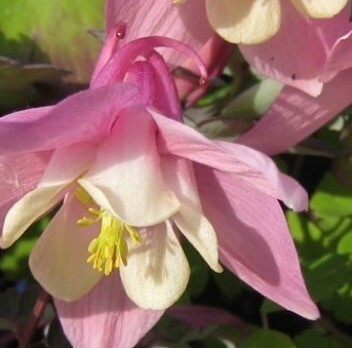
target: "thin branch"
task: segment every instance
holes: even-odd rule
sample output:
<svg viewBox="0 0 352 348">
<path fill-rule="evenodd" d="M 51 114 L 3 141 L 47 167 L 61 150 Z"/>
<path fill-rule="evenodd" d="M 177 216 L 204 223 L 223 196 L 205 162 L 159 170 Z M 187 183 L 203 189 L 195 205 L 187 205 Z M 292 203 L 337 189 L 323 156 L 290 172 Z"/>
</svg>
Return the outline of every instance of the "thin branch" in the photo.
<svg viewBox="0 0 352 348">
<path fill-rule="evenodd" d="M 24 327 L 22 334 L 20 335 L 21 339 L 20 340 L 19 348 L 29 348 L 31 343 L 32 338 L 37 328 L 46 306 L 50 298 L 50 296 L 45 290 L 41 290 L 41 291 L 38 297 L 27 322 Z"/>
</svg>

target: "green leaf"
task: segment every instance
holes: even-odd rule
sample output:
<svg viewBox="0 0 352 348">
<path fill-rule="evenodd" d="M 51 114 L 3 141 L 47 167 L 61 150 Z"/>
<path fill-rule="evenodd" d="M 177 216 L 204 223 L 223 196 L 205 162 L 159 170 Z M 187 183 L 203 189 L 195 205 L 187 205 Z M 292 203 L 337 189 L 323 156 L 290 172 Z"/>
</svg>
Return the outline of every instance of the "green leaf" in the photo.
<svg viewBox="0 0 352 348">
<path fill-rule="evenodd" d="M 230 117 L 239 116 L 246 118 L 252 118 L 256 116 L 263 115 L 270 106 L 282 88 L 282 84 L 270 79 L 266 79 L 262 81 L 251 87 L 246 90 L 227 105 L 223 110 L 222 115 Z"/>
<path fill-rule="evenodd" d="M 308 287 L 315 300 L 319 300 L 330 297 L 337 293 L 337 291 L 343 287 L 350 278 L 350 274 L 351 270 L 347 267 L 347 262 L 346 257 L 341 256 L 334 253 L 324 255 L 319 259 L 310 264 L 305 274 Z"/>
<path fill-rule="evenodd" d="M 318 258 L 325 252 L 322 248 L 323 239 L 323 235 L 321 231 L 315 224 L 308 220 L 308 217 L 302 214 L 299 214 L 289 211 L 286 214 L 288 224 L 292 235 L 296 243 L 299 247 L 299 254 L 302 258 L 304 263 L 309 262 Z"/>
<path fill-rule="evenodd" d="M 90 29 L 96 29 L 103 28 L 103 11 L 104 1 L 98 0 L 53 0 L 49 1 L 43 0 L 0 0 L 0 54 L 20 61 L 24 63 L 50 63 L 56 66 L 73 72 L 70 81 L 84 83 L 88 81 L 101 46 L 100 42 L 86 31 Z"/>
<path fill-rule="evenodd" d="M 348 216 L 352 215 L 352 189 L 342 184 L 335 179 L 332 175 L 328 173 L 325 176 L 319 186 L 311 201 L 311 208 L 314 212 L 317 217 L 323 217 L 327 215 L 338 217 Z"/>
<path fill-rule="evenodd" d="M 295 348 L 295 345 L 290 338 L 286 335 L 282 333 L 272 330 L 259 330 L 254 332 L 250 337 L 246 339 L 240 347 L 243 348 Z"/>
<path fill-rule="evenodd" d="M 9 58 L 0 56 L 0 91 L 9 91 L 20 90 L 26 87 L 31 84 L 36 83 L 54 83 L 58 81 L 61 76 L 66 72 L 48 64 L 22 64 L 19 62 Z"/>
<path fill-rule="evenodd" d="M 216 284 L 225 298 L 229 300 L 233 300 L 245 289 L 245 285 L 232 273 L 226 269 L 221 273 L 212 273 L 214 279 Z"/>
<path fill-rule="evenodd" d="M 322 333 L 312 329 L 308 329 L 301 334 L 296 336 L 295 338 L 295 342 L 297 346 L 297 348 L 310 348 L 314 347 L 325 348 L 342 348 L 342 347 L 338 341 L 333 337 L 332 336 L 328 336 Z"/>
<path fill-rule="evenodd" d="M 343 288 L 338 291 L 335 295 L 325 299 L 323 299 L 321 303 L 324 309 L 332 312 L 336 319 L 340 321 L 348 324 L 352 324 L 352 291 L 351 284 L 346 284 Z"/>
<path fill-rule="evenodd" d="M 208 281 L 209 277 L 209 267 L 203 259 L 195 249 L 195 248 L 190 245 L 190 243 L 184 243 L 183 247 L 190 265 L 191 269 L 191 274 L 189 283 L 187 288 L 187 292 L 190 297 L 196 297 L 202 293 Z"/>
<path fill-rule="evenodd" d="M 49 221 L 49 217 L 44 217 L 30 228 L 25 235 L 24 235 L 10 248 L 3 251 L 1 256 L 0 263 L 0 268 L 5 274 L 8 279 L 15 280 L 28 276 L 30 273 L 28 265 L 28 258 L 31 251 L 38 237 L 46 227 Z"/>
<path fill-rule="evenodd" d="M 277 304 L 265 298 L 261 306 L 260 311 L 263 314 L 268 314 L 278 312 L 283 310 L 284 309 Z"/>
<path fill-rule="evenodd" d="M 352 231 L 350 232 L 349 232 L 342 237 L 339 242 L 337 248 L 338 253 L 343 254 L 348 254 L 352 255 Z"/>
</svg>

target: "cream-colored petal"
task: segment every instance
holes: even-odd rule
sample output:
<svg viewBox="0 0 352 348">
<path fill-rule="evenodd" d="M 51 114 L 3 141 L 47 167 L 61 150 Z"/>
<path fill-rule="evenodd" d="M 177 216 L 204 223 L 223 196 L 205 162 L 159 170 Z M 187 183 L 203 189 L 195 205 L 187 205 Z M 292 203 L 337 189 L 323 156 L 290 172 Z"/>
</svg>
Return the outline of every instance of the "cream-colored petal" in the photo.
<svg viewBox="0 0 352 348">
<path fill-rule="evenodd" d="M 64 194 L 62 191 L 88 167 L 92 160 L 94 155 L 94 147 L 88 144 L 79 144 L 60 149 L 55 151 L 51 158 L 40 182 L 37 188 L 29 192 L 12 206 L 5 218 L 2 235 L 0 241 L 0 246 L 4 248 L 8 247 L 16 241 L 26 230 L 30 225 L 45 213 L 51 209 L 62 199 Z"/>
<path fill-rule="evenodd" d="M 212 226 L 203 214 L 194 177 L 193 168 L 188 161 L 174 156 L 164 155 L 162 161 L 163 174 L 168 184 L 173 190 L 182 204 L 181 208 L 172 218 L 177 226 L 189 241 L 198 251 L 213 270 L 217 272 L 221 272 L 222 268 L 218 261 L 218 253 L 217 236 Z"/>
<path fill-rule="evenodd" d="M 228 41 L 235 43 L 254 44 L 262 42 L 275 35 L 279 28 L 281 16 L 280 5 L 280 0 L 205 0 L 207 13 L 209 21 L 218 34 Z"/>
<path fill-rule="evenodd" d="M 20 200 L 15 203 L 8 212 L 5 218 L 2 235 L 0 241 L 1 248 L 6 248 L 10 246 L 26 231 L 29 226 L 45 213 L 55 206 L 63 197 L 64 193 L 61 192 L 66 185 L 60 185 L 58 186 L 38 188 L 29 192 Z"/>
<path fill-rule="evenodd" d="M 95 165 L 82 177 L 81 184 L 98 204 L 108 210 L 112 208 L 117 216 L 130 225 L 141 227 L 157 224 L 166 220 L 179 209 L 180 204 L 176 196 L 164 181 L 160 166 L 160 158 L 155 144 L 156 128 L 151 117 L 143 107 L 127 109 L 119 119 L 114 130 L 98 150 Z M 93 185 L 97 190 L 92 189 Z M 105 205 L 108 200 L 109 204 Z"/>
<path fill-rule="evenodd" d="M 180 211 L 173 216 L 173 220 L 182 233 L 197 250 L 212 269 L 216 272 L 222 272 L 224 268 L 219 264 L 218 255 L 218 245 L 216 233 L 213 227 L 202 213 L 189 207 L 190 206 L 183 205 Z"/>
<path fill-rule="evenodd" d="M 142 243 L 137 245 L 129 242 L 130 252 L 127 262 L 127 266 L 121 266 L 120 273 L 123 285 L 130 299 L 134 301 L 139 307 L 146 309 L 165 309 L 175 303 L 185 290 L 189 280 L 190 270 L 188 262 L 180 244 L 170 224 L 167 220 L 166 223 L 157 225 L 144 230 L 143 239 Z"/>
<path fill-rule="evenodd" d="M 36 244 L 30 256 L 29 264 L 33 275 L 46 291 L 56 298 L 67 301 L 75 301 L 91 290 L 96 283 L 102 278 L 102 273 L 93 269 L 91 264 L 86 263 L 88 255 L 88 244 L 99 234 L 99 224 L 94 224 L 90 226 L 81 227 L 77 226 L 76 221 L 86 214 L 86 207 L 79 203 L 74 196 L 68 198 L 64 204 L 52 220 L 47 228 Z"/>
<path fill-rule="evenodd" d="M 328 18 L 332 17 L 340 12 L 347 4 L 348 0 L 291 0 L 297 9 L 304 14 L 309 16 L 313 18 Z"/>
<path fill-rule="evenodd" d="M 162 155 L 161 160 L 163 176 L 167 184 L 177 196 L 178 200 L 184 204 L 191 206 L 197 209 L 201 209 L 199 198 L 195 181 L 194 176 L 193 168 L 190 161 L 188 161 L 182 158 L 170 155 Z"/>
</svg>

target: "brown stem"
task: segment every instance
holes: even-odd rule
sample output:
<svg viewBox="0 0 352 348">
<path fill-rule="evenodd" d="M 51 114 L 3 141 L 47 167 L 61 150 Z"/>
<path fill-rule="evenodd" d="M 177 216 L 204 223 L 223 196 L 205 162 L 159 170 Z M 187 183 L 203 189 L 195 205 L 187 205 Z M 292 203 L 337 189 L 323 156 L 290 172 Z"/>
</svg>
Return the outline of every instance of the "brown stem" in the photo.
<svg viewBox="0 0 352 348">
<path fill-rule="evenodd" d="M 41 290 L 41 291 L 38 297 L 30 315 L 25 325 L 22 334 L 19 336 L 21 337 L 20 341 L 19 348 L 29 348 L 33 336 L 36 330 L 41 317 L 50 298 L 50 296 L 45 290 Z"/>
</svg>

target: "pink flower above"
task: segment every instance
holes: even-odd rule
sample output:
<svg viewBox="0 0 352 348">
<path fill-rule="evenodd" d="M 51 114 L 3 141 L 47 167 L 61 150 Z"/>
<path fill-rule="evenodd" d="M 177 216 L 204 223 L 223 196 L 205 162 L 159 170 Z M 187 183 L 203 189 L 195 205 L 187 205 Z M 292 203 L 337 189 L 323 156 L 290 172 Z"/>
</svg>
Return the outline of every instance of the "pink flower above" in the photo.
<svg viewBox="0 0 352 348">
<path fill-rule="evenodd" d="M 293 29 L 295 25 L 286 25 L 276 37 L 263 44 L 254 46 L 241 46 L 242 51 L 251 64 L 258 70 L 268 76 L 273 77 L 286 84 L 269 110 L 253 129 L 243 135 L 239 140 L 243 144 L 253 147 L 268 154 L 276 154 L 296 144 L 307 137 L 332 119 L 351 104 L 352 72 L 352 62 L 350 58 L 352 51 L 352 26 L 350 21 L 351 9 L 350 4 L 338 15 L 332 19 L 321 21 L 315 21 L 291 16 L 287 19 L 298 22 L 300 30 Z M 288 20 L 288 24 L 292 23 Z"/>
<path fill-rule="evenodd" d="M 300 89 L 313 96 L 318 96 L 322 91 L 324 83 L 328 82 L 340 72 L 352 66 L 351 60 L 347 58 L 351 52 L 351 46 L 352 25 L 350 21 L 351 11 L 350 3 L 337 15 L 333 18 L 324 20 L 308 18 L 296 12 L 292 5 L 288 3 L 284 8 L 283 15 L 284 19 L 282 27 L 277 35 L 266 42 L 256 45 L 240 45 L 240 48 L 246 59 L 259 73 L 278 80 L 283 83 Z"/>
<path fill-rule="evenodd" d="M 281 14 L 289 2 L 295 7 L 295 11 L 298 15 L 298 11 L 307 17 L 318 18 L 329 18 L 334 16 L 341 11 L 349 0 L 342 0 L 328 1 L 320 0 L 292 0 L 288 1 L 272 0 L 257 0 L 253 1 L 235 0 L 204 0 L 207 14 L 210 24 L 218 34 L 226 40 L 233 43 L 256 44 L 263 42 L 271 38 L 281 29 L 280 26 L 284 19 Z M 173 0 L 173 3 L 183 6 L 196 0 Z M 113 2 L 120 2 L 117 0 Z"/>
</svg>

